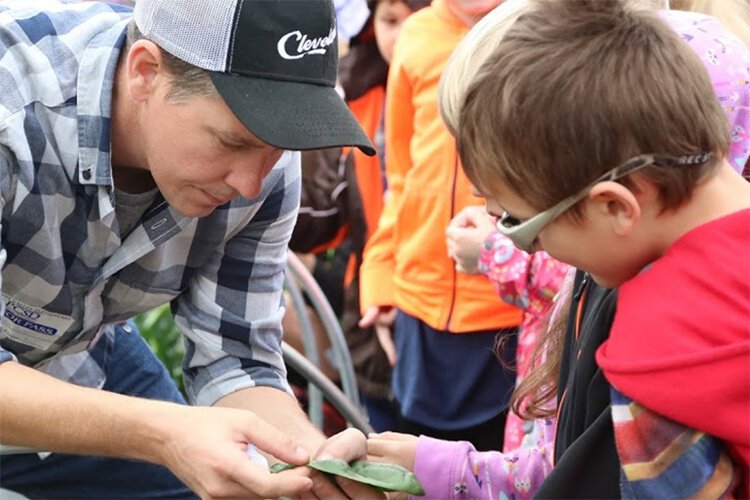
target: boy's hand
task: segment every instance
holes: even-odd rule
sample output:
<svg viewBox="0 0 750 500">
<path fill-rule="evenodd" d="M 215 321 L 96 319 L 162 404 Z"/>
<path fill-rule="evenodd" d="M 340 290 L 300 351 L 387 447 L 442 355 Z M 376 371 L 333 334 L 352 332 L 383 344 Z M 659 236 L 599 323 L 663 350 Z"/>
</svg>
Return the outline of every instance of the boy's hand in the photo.
<svg viewBox="0 0 750 500">
<path fill-rule="evenodd" d="M 478 262 L 485 239 L 496 230 L 493 220 L 482 206 L 468 206 L 458 213 L 449 224 L 446 230 L 446 243 L 448 254 L 456 263 L 456 270 L 468 274 L 478 274 Z"/>
<path fill-rule="evenodd" d="M 418 437 L 413 435 L 393 432 L 385 432 L 383 433 L 373 433 L 368 436 L 367 443 L 368 460 L 400 465 L 413 472 L 418 441 Z"/>
</svg>

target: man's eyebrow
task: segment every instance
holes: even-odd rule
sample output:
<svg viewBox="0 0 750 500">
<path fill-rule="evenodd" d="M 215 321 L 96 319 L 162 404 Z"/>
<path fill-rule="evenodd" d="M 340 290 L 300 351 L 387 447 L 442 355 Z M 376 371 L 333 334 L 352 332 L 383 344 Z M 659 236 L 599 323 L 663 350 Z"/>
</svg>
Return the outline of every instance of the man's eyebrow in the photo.
<svg viewBox="0 0 750 500">
<path fill-rule="evenodd" d="M 260 142 L 240 136 L 232 132 L 225 131 L 206 125 L 205 124 L 205 128 L 211 133 L 223 141 L 238 145 L 250 147 L 258 147 L 262 145 Z"/>
</svg>

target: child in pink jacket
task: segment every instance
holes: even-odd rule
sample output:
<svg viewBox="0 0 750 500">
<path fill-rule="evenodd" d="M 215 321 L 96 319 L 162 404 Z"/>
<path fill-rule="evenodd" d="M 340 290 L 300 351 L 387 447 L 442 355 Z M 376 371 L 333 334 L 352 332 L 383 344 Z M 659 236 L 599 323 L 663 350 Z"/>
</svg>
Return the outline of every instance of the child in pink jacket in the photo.
<svg viewBox="0 0 750 500">
<path fill-rule="evenodd" d="M 494 221 L 482 206 L 472 206 L 464 209 L 452 220 L 446 232 L 449 253 L 456 263 L 456 268 L 459 272 L 480 273 L 488 277 L 499 296 L 505 302 L 516 306 L 523 311 L 522 323 L 519 327 L 515 366 L 517 387 L 529 372 L 533 351 L 544 328 L 555 296 L 560 289 L 564 278 L 570 266 L 550 257 L 546 252 L 527 253 L 514 247 L 510 240 L 497 232 Z M 528 436 L 532 422 L 525 421 L 514 412 L 509 412 L 506 422 L 503 446 L 503 451 L 508 452 L 521 446 L 528 437 L 533 443 L 535 438 Z"/>
</svg>

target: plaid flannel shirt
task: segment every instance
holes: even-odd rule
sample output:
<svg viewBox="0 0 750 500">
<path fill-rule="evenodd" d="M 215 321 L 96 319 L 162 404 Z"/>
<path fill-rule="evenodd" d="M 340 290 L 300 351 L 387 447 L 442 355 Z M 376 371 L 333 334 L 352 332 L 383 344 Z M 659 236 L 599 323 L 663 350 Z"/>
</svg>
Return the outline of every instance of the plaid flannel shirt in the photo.
<svg viewBox="0 0 750 500">
<path fill-rule="evenodd" d="M 236 199 L 203 218 L 187 218 L 175 212 L 159 194 L 134 230 L 122 242 L 116 214 L 110 157 L 110 124 L 113 77 L 131 13 L 127 7 L 91 2 L 66 4 L 56 0 L 36 0 L 30 8 L 28 0 L 4 0 L 0 5 L 0 205 L 2 212 L 0 252 L 2 302 L 0 332 L 0 361 L 14 360 L 83 386 L 101 387 L 105 379 L 100 364 L 89 353 L 95 343 L 112 341 L 113 325 L 170 301 L 176 323 L 186 339 L 185 380 L 190 400 L 206 406 L 240 388 L 262 385 L 289 391 L 281 351 L 282 290 L 288 240 L 295 222 L 299 199 L 299 153 L 285 152 L 266 179 L 257 199 Z"/>
</svg>

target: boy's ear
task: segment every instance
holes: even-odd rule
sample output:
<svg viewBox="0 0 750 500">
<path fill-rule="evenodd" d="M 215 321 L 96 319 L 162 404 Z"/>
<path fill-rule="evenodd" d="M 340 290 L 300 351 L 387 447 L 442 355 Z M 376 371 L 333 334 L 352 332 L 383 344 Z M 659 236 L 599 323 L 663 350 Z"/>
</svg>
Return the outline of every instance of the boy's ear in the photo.
<svg viewBox="0 0 750 500">
<path fill-rule="evenodd" d="M 596 184 L 589 193 L 588 198 L 591 211 L 589 215 L 604 217 L 615 235 L 623 237 L 630 234 L 641 217 L 641 207 L 639 201 L 633 192 L 623 185 L 613 181 L 607 181 Z"/>
<path fill-rule="evenodd" d="M 127 55 L 126 64 L 127 85 L 130 96 L 137 101 L 142 102 L 146 100 L 155 93 L 162 81 L 165 73 L 161 49 L 154 43 L 148 40 L 142 39 L 133 43 Z"/>
</svg>

